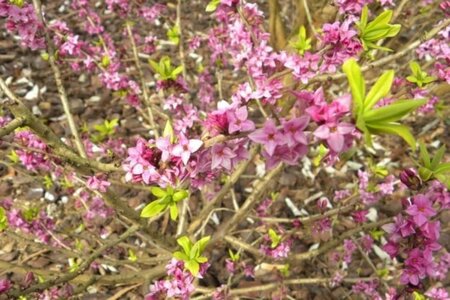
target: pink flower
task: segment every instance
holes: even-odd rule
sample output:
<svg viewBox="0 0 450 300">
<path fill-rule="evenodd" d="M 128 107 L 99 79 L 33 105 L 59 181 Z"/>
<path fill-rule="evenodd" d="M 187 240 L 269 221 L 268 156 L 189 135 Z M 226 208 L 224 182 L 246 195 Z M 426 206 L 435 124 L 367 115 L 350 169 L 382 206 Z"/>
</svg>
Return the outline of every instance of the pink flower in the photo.
<svg viewBox="0 0 450 300">
<path fill-rule="evenodd" d="M 450 298 L 447 292 L 444 288 L 441 288 L 433 287 L 425 293 L 425 296 L 429 297 L 432 300 L 450 300 Z"/>
<path fill-rule="evenodd" d="M 111 183 L 98 177 L 94 176 L 90 176 L 87 181 L 86 183 L 88 187 L 89 188 L 93 190 L 97 190 L 101 192 L 106 192 L 108 187 L 112 184 Z"/>
<path fill-rule="evenodd" d="M 188 161 L 192 154 L 199 150 L 203 143 L 201 140 L 195 139 L 188 139 L 183 135 L 181 135 L 178 142 L 173 148 L 172 154 L 177 157 L 181 157 L 182 160 L 185 165 L 189 162 Z"/>
<path fill-rule="evenodd" d="M 283 134 L 277 129 L 275 124 L 273 120 L 269 119 L 265 123 L 263 128 L 257 130 L 249 135 L 249 138 L 253 141 L 264 145 L 264 148 L 270 156 L 273 156 L 276 146 L 284 144 Z"/>
<path fill-rule="evenodd" d="M 232 164 L 232 159 L 236 157 L 237 156 L 232 149 L 228 147 L 225 143 L 221 144 L 217 144 L 213 146 L 211 151 L 212 153 L 212 159 L 211 168 L 214 169 L 220 166 L 228 170 L 231 170 Z"/>
<path fill-rule="evenodd" d="M 409 206 L 406 210 L 406 213 L 411 216 L 412 216 L 414 221 L 416 225 L 421 226 L 425 224 L 428 220 L 428 218 L 436 215 L 436 212 L 432 206 L 432 204 L 428 198 L 422 195 L 417 195 L 417 196 L 413 198 L 413 205 Z"/>
<path fill-rule="evenodd" d="M 284 136 L 285 142 L 287 146 L 292 147 L 299 143 L 306 145 L 308 143 L 305 135 L 303 131 L 307 126 L 309 122 L 309 116 L 303 116 L 301 117 L 292 119 L 288 121 L 283 123 Z"/>
<path fill-rule="evenodd" d="M 0 279 L 0 294 L 4 293 L 9 291 L 9 290 L 12 286 L 11 282 L 7 279 Z"/>
<path fill-rule="evenodd" d="M 254 123 L 250 120 L 248 120 L 248 113 L 247 108 L 246 106 L 242 106 L 234 111 L 229 111 L 227 114 L 229 124 L 228 129 L 228 133 L 232 134 L 239 131 L 242 132 L 251 131 L 255 129 L 255 127 Z"/>
<path fill-rule="evenodd" d="M 337 124 L 333 123 L 328 123 L 320 126 L 314 131 L 314 135 L 318 138 L 326 140 L 328 145 L 333 151 L 337 153 L 341 152 L 344 148 L 345 139 L 345 135 L 349 134 L 355 130 L 354 125 L 348 123 L 342 122 Z"/>
</svg>

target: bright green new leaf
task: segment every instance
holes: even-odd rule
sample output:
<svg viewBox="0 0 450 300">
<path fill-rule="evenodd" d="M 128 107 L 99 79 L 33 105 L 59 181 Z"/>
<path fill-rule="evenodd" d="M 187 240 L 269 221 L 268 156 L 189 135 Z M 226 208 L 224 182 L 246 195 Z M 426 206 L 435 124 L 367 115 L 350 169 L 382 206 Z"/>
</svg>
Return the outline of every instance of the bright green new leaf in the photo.
<svg viewBox="0 0 450 300">
<path fill-rule="evenodd" d="M 178 215 L 178 208 L 176 204 L 172 204 L 171 206 L 170 204 L 170 216 L 173 221 L 175 221 L 177 219 Z"/>
<path fill-rule="evenodd" d="M 421 87 L 436 80 L 436 78 L 428 75 L 427 73 L 423 71 L 418 63 L 414 61 L 411 61 L 409 65 L 412 72 L 412 75 L 406 77 L 406 79 L 410 82 L 414 83 L 419 87 Z"/>
<path fill-rule="evenodd" d="M 207 12 L 214 12 L 217 8 L 219 5 L 221 1 L 222 0 L 211 0 L 208 4 L 205 10 Z"/>
<path fill-rule="evenodd" d="M 277 247 L 281 241 L 281 237 L 272 229 L 269 229 L 268 233 L 271 241 L 271 247 L 272 249 Z"/>
<path fill-rule="evenodd" d="M 431 164 L 430 166 L 432 170 L 435 170 L 437 168 L 444 157 L 445 152 L 446 150 L 446 146 L 444 145 L 440 147 L 435 154 L 431 162 Z"/>
<path fill-rule="evenodd" d="M 167 36 L 168 38 L 173 44 L 178 45 L 180 41 L 180 29 L 178 25 L 176 25 L 172 27 L 167 31 Z"/>
<path fill-rule="evenodd" d="M 0 232 L 8 227 L 8 222 L 7 218 L 6 213 L 3 207 L 0 207 Z"/>
<path fill-rule="evenodd" d="M 394 122 L 399 120 L 417 108 L 425 104 L 427 100 L 421 99 L 423 100 L 399 100 L 389 105 L 374 109 L 369 111 L 364 114 L 364 119 L 366 124 L 374 122 L 378 123 L 381 122 Z"/>
<path fill-rule="evenodd" d="M 377 42 L 385 38 L 392 37 L 397 35 L 401 28 L 400 24 L 389 24 L 392 18 L 393 10 L 386 10 L 378 16 L 372 21 L 368 23 L 368 8 L 369 7 L 365 6 L 362 11 L 360 20 L 357 24 L 358 29 L 360 38 L 364 49 L 367 51 L 374 49 L 387 50 L 391 50 L 377 45 Z"/>
<path fill-rule="evenodd" d="M 157 199 L 156 201 L 152 202 L 146 206 L 144 208 L 141 212 L 140 216 L 144 218 L 150 218 L 157 215 L 167 208 L 167 206 L 166 205 L 162 205 Z"/>
<path fill-rule="evenodd" d="M 424 166 L 428 168 L 431 168 L 431 161 L 430 156 L 425 144 L 421 141 L 419 143 L 420 158 L 423 165 Z"/>
<path fill-rule="evenodd" d="M 190 271 L 192 275 L 196 276 L 198 274 L 200 266 L 198 262 L 194 260 L 190 260 L 186 262 L 185 263 L 185 268 Z"/>
<path fill-rule="evenodd" d="M 185 190 L 181 190 L 176 192 L 173 194 L 173 200 L 176 202 L 178 202 L 188 197 L 188 192 Z"/>
<path fill-rule="evenodd" d="M 416 147 L 416 145 L 415 140 L 408 127 L 403 125 L 392 123 L 383 124 L 373 123 L 369 123 L 371 124 L 366 124 L 369 129 L 374 133 L 386 133 L 391 134 L 398 135 L 404 139 L 410 146 L 414 151 Z"/>
<path fill-rule="evenodd" d="M 159 187 L 151 187 L 150 190 L 153 195 L 159 198 L 165 197 L 167 195 L 166 191 L 162 189 Z"/>
<path fill-rule="evenodd" d="M 183 248 L 185 254 L 189 254 L 191 250 L 192 246 L 192 242 L 190 240 L 187 236 L 184 236 L 177 239 L 177 243 Z"/>
<path fill-rule="evenodd" d="M 191 272 L 194 276 L 198 274 L 200 264 L 207 262 L 207 258 L 201 255 L 205 248 L 210 238 L 209 236 L 203 238 L 194 244 L 190 240 L 186 235 L 177 239 L 177 243 L 183 248 L 183 252 L 177 251 L 173 255 L 176 259 L 184 261 L 185 268 Z"/>
<path fill-rule="evenodd" d="M 311 49 L 311 38 L 307 38 L 306 33 L 306 28 L 303 26 L 301 26 L 299 30 L 298 37 L 297 41 L 291 43 L 292 47 L 296 49 L 299 53 L 299 54 L 303 55 L 307 50 Z"/>
<path fill-rule="evenodd" d="M 361 70 L 355 59 L 352 58 L 344 62 L 343 67 L 344 72 L 347 76 L 351 90 L 353 98 L 354 103 L 353 104 L 353 113 L 354 115 L 358 114 L 362 110 L 364 106 L 365 90 L 365 84 L 364 79 L 362 75 Z"/>
<path fill-rule="evenodd" d="M 366 111 L 370 109 L 380 100 L 388 94 L 391 88 L 395 74 L 393 70 L 390 70 L 383 73 L 376 82 L 370 90 L 366 97 L 364 101 L 364 108 Z"/>
</svg>

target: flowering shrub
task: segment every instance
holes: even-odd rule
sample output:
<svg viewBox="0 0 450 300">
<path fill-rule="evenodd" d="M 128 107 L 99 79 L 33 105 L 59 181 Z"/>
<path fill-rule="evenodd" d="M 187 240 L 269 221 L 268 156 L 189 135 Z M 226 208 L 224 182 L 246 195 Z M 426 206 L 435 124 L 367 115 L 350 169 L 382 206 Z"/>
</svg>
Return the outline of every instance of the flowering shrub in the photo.
<svg viewBox="0 0 450 300">
<path fill-rule="evenodd" d="M 39 0 L 0 0 L 2 45 L 0 133 L 2 181 L 0 185 L 0 267 L 0 299 L 55 299 L 77 297 L 148 299 L 231 299 L 242 297 L 277 299 L 343 298 L 368 299 L 449 299 L 447 277 L 450 261 L 447 227 L 450 204 L 450 164 L 445 146 L 448 121 L 448 85 L 450 81 L 450 1 L 339 0 L 331 1 L 298 1 L 270 0 L 268 4 L 241 0 L 221 0 L 184 2 L 111 0 L 101 1 L 76 0 L 44 3 Z"/>
</svg>

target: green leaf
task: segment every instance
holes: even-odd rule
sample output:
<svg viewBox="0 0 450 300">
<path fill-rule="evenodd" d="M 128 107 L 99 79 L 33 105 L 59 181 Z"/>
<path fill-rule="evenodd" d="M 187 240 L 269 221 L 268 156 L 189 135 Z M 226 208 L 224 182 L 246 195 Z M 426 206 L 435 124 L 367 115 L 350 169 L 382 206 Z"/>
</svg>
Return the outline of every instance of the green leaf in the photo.
<svg viewBox="0 0 450 300">
<path fill-rule="evenodd" d="M 229 255 L 232 261 L 234 262 L 238 261 L 240 257 L 239 252 L 233 253 L 233 252 L 230 248 L 229 250 Z"/>
<path fill-rule="evenodd" d="M 8 227 L 8 222 L 7 218 L 6 213 L 3 207 L 0 207 L 0 231 L 2 231 Z"/>
<path fill-rule="evenodd" d="M 366 111 L 370 109 L 380 100 L 388 94 L 391 88 L 393 81 L 395 72 L 392 69 L 383 73 L 376 82 L 370 90 L 366 97 L 364 101 L 364 107 Z"/>
<path fill-rule="evenodd" d="M 204 237 L 197 242 L 197 243 L 199 246 L 199 250 L 200 254 L 203 253 L 203 252 L 207 245 L 210 240 L 211 237 L 209 236 L 205 236 L 207 237 Z"/>
<path fill-rule="evenodd" d="M 16 151 L 15 150 L 11 150 L 9 154 L 7 156 L 10 161 L 14 164 L 17 164 L 20 160 L 20 159 Z"/>
<path fill-rule="evenodd" d="M 163 189 L 159 187 L 151 187 L 150 190 L 153 195 L 159 198 L 162 198 L 166 196 L 167 194 L 167 192 Z"/>
<path fill-rule="evenodd" d="M 415 61 L 411 61 L 409 64 L 411 70 L 414 76 L 416 77 L 420 76 L 420 75 L 422 72 L 420 65 Z"/>
<path fill-rule="evenodd" d="M 199 256 L 201 257 L 197 257 L 196 260 L 197 262 L 201 264 L 207 262 L 208 260 L 208 258 L 203 256 Z"/>
<path fill-rule="evenodd" d="M 351 90 L 354 102 L 353 107 L 353 112 L 354 116 L 358 115 L 362 110 L 364 106 L 365 90 L 365 84 L 364 79 L 362 76 L 361 70 L 355 59 L 351 58 L 344 62 L 343 66 L 343 70 L 347 77 Z"/>
<path fill-rule="evenodd" d="M 427 168 L 425 167 L 420 167 L 418 171 L 420 176 L 423 181 L 428 181 L 433 176 L 433 172 Z"/>
<path fill-rule="evenodd" d="M 175 137 L 174 130 L 172 124 L 170 120 L 167 120 L 165 126 L 163 133 L 163 137 L 168 137 L 170 142 L 171 143 L 175 143 Z"/>
<path fill-rule="evenodd" d="M 219 5 L 221 1 L 222 0 L 212 0 L 212 2 L 211 0 L 207 6 L 205 11 L 208 12 L 214 12 L 217 8 Z"/>
<path fill-rule="evenodd" d="M 138 258 L 137 257 L 135 253 L 132 249 L 129 249 L 128 252 L 128 260 L 130 260 L 132 262 L 136 262 Z"/>
<path fill-rule="evenodd" d="M 177 239 L 177 243 L 183 248 L 185 254 L 188 255 L 189 255 L 192 247 L 192 243 L 191 242 L 187 236 L 184 236 Z"/>
<path fill-rule="evenodd" d="M 367 26 L 368 18 L 368 7 L 366 4 L 363 8 L 361 15 L 360 21 L 358 25 L 358 26 L 360 30 L 364 30 Z"/>
<path fill-rule="evenodd" d="M 441 183 L 445 185 L 447 189 L 450 189 L 450 176 L 449 176 L 445 174 L 435 174 L 436 179 L 438 179 Z"/>
<path fill-rule="evenodd" d="M 367 31 L 369 31 L 380 27 L 388 24 L 392 17 L 393 11 L 391 10 L 386 10 L 379 15 L 372 21 L 367 25 L 366 30 Z"/>
<path fill-rule="evenodd" d="M 281 240 L 281 238 L 273 229 L 269 229 L 268 233 L 272 243 L 271 242 L 271 247 L 272 249 L 277 247 L 279 244 Z"/>
<path fill-rule="evenodd" d="M 400 100 L 392 104 L 375 109 L 369 111 L 364 114 L 364 119 L 366 124 L 374 122 L 393 122 L 399 120 L 417 108 L 425 104 L 427 100 L 421 99 L 423 100 Z"/>
<path fill-rule="evenodd" d="M 188 197 L 188 192 L 185 190 L 180 190 L 176 192 L 173 195 L 173 201 L 178 202 Z"/>
<path fill-rule="evenodd" d="M 178 45 L 180 40 L 180 29 L 178 25 L 176 25 L 174 26 L 168 30 L 167 35 L 168 39 L 173 43 L 176 45 Z"/>
<path fill-rule="evenodd" d="M 445 163 L 439 164 L 439 166 L 434 169 L 433 172 L 434 174 L 438 174 L 443 173 L 450 172 L 450 161 L 449 163 Z"/>
<path fill-rule="evenodd" d="M 175 68 L 171 73 L 171 78 L 175 80 L 176 79 L 178 75 L 182 73 L 184 68 L 182 67 L 184 66 L 179 66 Z"/>
<path fill-rule="evenodd" d="M 189 261 L 189 257 L 184 253 L 179 251 L 177 251 L 173 253 L 173 257 L 177 259 L 177 260 L 184 261 Z"/>
<path fill-rule="evenodd" d="M 150 218 L 158 214 L 167 208 L 167 206 L 166 205 L 162 205 L 159 201 L 153 201 L 145 207 L 144 208 L 141 212 L 140 216 L 144 218 Z"/>
<path fill-rule="evenodd" d="M 439 165 L 439 164 L 442 160 L 444 156 L 446 149 L 445 145 L 442 145 L 437 151 L 434 157 L 431 162 L 431 170 L 435 170 Z"/>
<path fill-rule="evenodd" d="M 416 148 L 416 144 L 415 139 L 411 133 L 408 127 L 406 126 L 394 123 L 382 124 L 374 123 L 370 123 L 372 124 L 366 124 L 370 131 L 373 132 L 378 132 L 398 135 L 404 139 L 410 146 L 414 151 Z"/>
<path fill-rule="evenodd" d="M 170 216 L 173 221 L 175 221 L 177 219 L 178 215 L 178 208 L 176 204 L 172 204 L 174 205 L 170 205 Z"/>
<path fill-rule="evenodd" d="M 190 271 L 193 276 L 196 276 L 198 274 L 200 266 L 198 265 L 200 264 L 193 260 L 190 260 L 185 263 L 185 268 Z"/>
<path fill-rule="evenodd" d="M 427 168 L 431 168 L 431 161 L 430 156 L 425 144 L 421 141 L 419 141 L 419 145 L 420 157 L 422 164 Z"/>
<path fill-rule="evenodd" d="M 159 64 L 153 60 L 149 59 L 149 63 L 152 68 L 156 73 L 160 74 L 162 73 L 162 69 L 161 71 Z"/>
</svg>

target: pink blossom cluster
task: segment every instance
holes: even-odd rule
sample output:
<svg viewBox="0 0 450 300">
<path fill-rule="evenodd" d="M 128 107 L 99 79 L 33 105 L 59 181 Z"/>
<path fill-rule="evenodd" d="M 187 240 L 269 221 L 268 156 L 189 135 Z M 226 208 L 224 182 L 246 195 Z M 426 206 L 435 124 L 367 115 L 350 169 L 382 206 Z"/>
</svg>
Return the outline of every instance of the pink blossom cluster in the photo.
<svg viewBox="0 0 450 300">
<path fill-rule="evenodd" d="M 6 17 L 6 24 L 5 24 L 7 31 L 13 34 L 18 34 L 20 37 L 22 46 L 27 47 L 33 50 L 41 49 L 45 48 L 45 39 L 43 36 L 44 28 L 42 23 L 38 20 L 32 4 L 26 3 L 21 6 L 13 4 L 8 0 L 0 0 L 0 17 Z"/>
<path fill-rule="evenodd" d="M 339 8 L 339 13 L 343 14 L 344 13 L 357 15 L 361 12 L 363 7 L 373 2 L 373 0 L 334 0 L 334 2 Z"/>
<path fill-rule="evenodd" d="M 432 70 L 432 74 L 436 76 L 441 80 L 445 81 L 450 84 L 450 47 L 449 43 L 450 37 L 450 25 L 439 32 L 438 36 L 422 43 L 417 49 L 416 52 L 419 58 L 425 60 L 434 59 L 434 64 Z"/>
<path fill-rule="evenodd" d="M 288 239 L 280 243 L 276 247 L 272 248 L 270 244 L 270 239 L 267 239 L 267 236 L 265 236 L 265 243 L 261 244 L 260 248 L 260 252 L 267 256 L 277 259 L 286 258 L 290 254 L 291 250 L 292 240 Z"/>
<path fill-rule="evenodd" d="M 360 135 L 353 124 L 344 121 L 344 117 L 349 117 L 351 104 L 351 97 L 347 94 L 337 98 L 329 104 L 326 100 L 322 88 L 320 88 L 314 92 L 310 92 L 306 91 L 297 93 L 297 98 L 304 103 L 300 104 L 307 107 L 304 111 L 319 125 L 313 133 L 314 137 L 319 140 L 325 141 L 328 147 L 331 151 L 328 155 L 331 160 L 338 156 L 340 153 L 345 151 L 351 147 L 353 140 L 360 137 Z"/>
<path fill-rule="evenodd" d="M 93 224 L 103 223 L 105 219 L 112 217 L 114 214 L 114 210 L 110 207 L 106 206 L 105 202 L 101 197 L 96 195 L 92 195 L 86 191 L 81 191 L 75 202 L 74 206 L 84 212 L 83 217 L 89 225 L 95 225 Z M 102 183 L 98 183 L 100 189 Z"/>
<path fill-rule="evenodd" d="M 200 139 L 189 139 L 181 133 L 176 143 L 172 143 L 169 137 L 161 137 L 155 140 L 146 141 L 142 139 L 138 139 L 135 147 L 128 148 L 128 156 L 125 160 L 123 166 L 126 172 L 125 180 L 136 182 L 143 182 L 147 184 L 156 183 L 162 186 L 175 185 L 191 176 L 194 177 L 201 169 L 201 162 L 196 154 L 200 149 L 203 143 Z"/>
<path fill-rule="evenodd" d="M 373 204 L 377 202 L 384 196 L 392 195 L 394 191 L 395 184 L 395 178 L 392 174 L 385 177 L 383 181 L 374 183 L 375 182 L 370 182 L 370 173 L 362 170 L 358 170 L 359 192 L 360 197 L 362 201 L 365 205 L 369 205 Z"/>
<path fill-rule="evenodd" d="M 357 57 L 362 50 L 363 49 L 361 43 L 358 38 L 357 31 L 352 27 L 354 22 L 350 20 L 346 20 L 342 22 L 337 22 L 330 24 L 324 24 L 322 28 L 322 34 L 319 38 L 320 42 L 319 48 L 325 49 L 325 51 L 322 55 L 323 60 L 320 66 L 320 72 L 328 72 L 335 73 L 344 61 L 352 57 Z"/>
<path fill-rule="evenodd" d="M 20 145 L 24 147 L 16 150 L 17 155 L 18 155 L 21 162 L 27 170 L 33 171 L 37 171 L 41 170 L 48 171 L 51 166 L 50 160 L 47 153 L 50 151 L 47 145 L 43 142 L 34 134 L 28 130 L 20 130 L 15 133 L 15 141 Z"/>
<path fill-rule="evenodd" d="M 434 181 L 426 192 L 422 194 L 418 194 L 407 199 L 403 203 L 405 211 L 394 218 L 394 223 L 384 225 L 383 228 L 388 234 L 388 241 L 383 248 L 392 258 L 398 257 L 404 260 L 404 267 L 400 279 L 401 283 L 416 286 L 426 278 L 430 278 L 442 280 L 446 275 L 450 266 L 450 255 L 443 249 L 439 242 L 441 223 L 436 217 L 439 211 L 447 210 L 450 206 L 450 194 L 440 182 Z"/>
<path fill-rule="evenodd" d="M 260 144 L 264 147 L 262 154 L 266 160 L 267 167 L 271 168 L 282 162 L 290 165 L 294 165 L 298 163 L 299 159 L 303 157 L 308 151 L 307 147 L 308 143 L 307 137 L 304 131 L 310 121 L 308 116 L 297 117 L 289 120 L 283 120 L 283 121 L 281 126 L 277 126 L 274 120 L 270 119 L 265 122 L 263 128 L 256 130 L 248 136 L 254 142 Z"/>
<path fill-rule="evenodd" d="M 36 215 L 29 219 L 25 218 L 24 214 L 24 210 L 20 210 L 16 208 L 13 208 L 13 203 L 11 199 L 5 199 L 0 202 L 0 207 L 3 207 L 7 213 L 7 217 L 8 225 L 10 228 L 19 230 L 25 233 L 36 237 L 43 243 L 49 244 L 52 240 L 51 239 L 52 236 L 51 233 L 55 228 L 55 221 L 47 215 L 45 211 L 42 210 L 38 211 Z"/>
<path fill-rule="evenodd" d="M 195 277 L 188 271 L 184 270 L 184 262 L 173 259 L 166 265 L 167 274 L 170 278 L 170 279 L 155 281 L 150 287 L 150 293 L 145 296 L 145 300 L 155 300 L 171 298 L 183 299 L 185 300 L 190 299 L 190 295 L 195 291 L 194 281 Z M 209 266 L 208 262 L 200 265 L 200 270 L 197 276 L 199 278 L 203 278 Z"/>
</svg>

